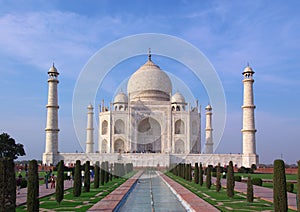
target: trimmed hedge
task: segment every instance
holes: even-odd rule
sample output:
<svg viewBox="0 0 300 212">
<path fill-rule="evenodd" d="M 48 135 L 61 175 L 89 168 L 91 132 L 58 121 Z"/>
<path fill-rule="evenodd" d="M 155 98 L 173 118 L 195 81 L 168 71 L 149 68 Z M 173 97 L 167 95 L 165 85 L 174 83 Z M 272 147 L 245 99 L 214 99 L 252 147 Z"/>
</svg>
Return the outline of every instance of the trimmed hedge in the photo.
<svg viewBox="0 0 300 212">
<path fill-rule="evenodd" d="M 242 180 L 241 176 L 234 176 L 234 181 L 241 182 Z"/>
<path fill-rule="evenodd" d="M 286 211 L 288 210 L 287 197 L 286 184 L 285 165 L 283 160 L 282 160 L 279 159 L 274 161 L 274 165 L 273 184 L 274 186 L 273 191 L 273 195 L 274 211 Z"/>
<path fill-rule="evenodd" d="M 29 164 L 28 178 L 28 182 L 27 205 L 27 211 L 38 212 L 39 210 L 39 184 L 38 169 L 38 165 L 36 160 L 31 160 Z"/>
<path fill-rule="evenodd" d="M 234 185 L 235 187 L 234 177 L 233 162 L 231 161 L 230 160 L 229 165 L 227 169 L 227 195 L 229 198 L 233 198 L 234 196 Z"/>
<path fill-rule="evenodd" d="M 263 182 L 261 178 L 253 178 L 252 180 L 252 184 L 258 186 L 262 186 Z"/>
<path fill-rule="evenodd" d="M 291 192 L 292 193 L 294 189 L 294 184 L 290 182 L 287 182 L 286 185 L 287 192 Z"/>
<path fill-rule="evenodd" d="M 81 164 L 80 160 L 77 160 L 75 166 L 74 180 L 73 191 L 73 196 L 75 197 L 79 197 L 81 194 L 82 181 L 81 176 Z"/>
</svg>

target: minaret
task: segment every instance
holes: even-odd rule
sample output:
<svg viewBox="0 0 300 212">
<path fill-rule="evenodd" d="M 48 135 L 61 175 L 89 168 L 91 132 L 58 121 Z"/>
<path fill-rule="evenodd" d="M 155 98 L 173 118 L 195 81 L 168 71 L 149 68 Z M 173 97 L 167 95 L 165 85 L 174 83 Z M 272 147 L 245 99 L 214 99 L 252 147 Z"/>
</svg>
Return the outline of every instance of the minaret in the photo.
<svg viewBox="0 0 300 212">
<path fill-rule="evenodd" d="M 206 111 L 206 130 L 205 128 L 206 134 L 206 144 L 205 142 L 206 148 L 205 153 L 208 154 L 213 154 L 213 143 L 212 130 L 213 132 L 212 125 L 212 108 L 210 104 L 208 104 L 205 109 Z"/>
<path fill-rule="evenodd" d="M 59 133 L 58 124 L 58 110 L 59 108 L 58 103 L 58 99 L 57 86 L 59 82 L 58 77 L 59 74 L 53 63 L 51 68 L 49 69 L 48 74 L 49 78 L 48 79 L 48 104 L 46 105 L 47 111 L 47 115 L 46 130 L 45 128 L 46 134 L 46 143 L 45 152 L 43 155 L 43 163 L 48 165 L 52 164 L 55 165 L 58 161 L 58 131 Z"/>
<path fill-rule="evenodd" d="M 242 109 L 243 111 L 243 127 L 242 131 L 243 143 L 243 166 L 248 167 L 249 167 L 253 164 L 257 164 L 258 160 L 256 154 L 256 146 L 255 135 L 256 131 L 255 127 L 254 110 L 256 106 L 254 105 L 253 90 L 253 82 L 254 84 L 253 74 L 255 73 L 249 65 L 247 65 L 247 66 L 242 73 L 244 77 L 243 81 L 244 87 L 244 97 Z"/>
<path fill-rule="evenodd" d="M 87 121 L 86 138 L 86 153 L 93 153 L 94 151 L 94 135 L 93 120 L 93 116 L 94 114 L 93 109 L 94 109 L 92 105 L 90 103 L 87 108 L 88 110 Z"/>
</svg>

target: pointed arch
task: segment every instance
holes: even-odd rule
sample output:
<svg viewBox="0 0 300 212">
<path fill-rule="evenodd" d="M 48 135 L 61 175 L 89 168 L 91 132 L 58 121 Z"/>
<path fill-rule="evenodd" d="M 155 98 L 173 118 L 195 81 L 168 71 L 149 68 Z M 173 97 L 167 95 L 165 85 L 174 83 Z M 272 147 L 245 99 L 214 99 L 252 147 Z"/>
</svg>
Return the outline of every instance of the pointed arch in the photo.
<svg viewBox="0 0 300 212">
<path fill-rule="evenodd" d="M 180 154 L 184 153 L 184 148 L 185 150 L 184 145 L 184 141 L 180 139 L 176 141 L 175 144 L 175 152 L 176 154 Z"/>
<path fill-rule="evenodd" d="M 117 153 L 123 153 L 124 151 L 124 141 L 121 139 L 117 139 L 114 143 L 114 152 Z"/>
<path fill-rule="evenodd" d="M 108 123 L 105 119 L 102 123 L 101 128 L 101 133 L 102 135 L 106 135 L 108 130 Z"/>
<path fill-rule="evenodd" d="M 107 141 L 105 138 L 102 142 L 102 147 L 101 145 L 102 149 L 101 147 L 101 153 L 107 153 Z"/>
<path fill-rule="evenodd" d="M 185 134 L 184 130 L 185 132 L 184 122 L 180 119 L 176 121 L 175 124 L 175 134 Z"/>
<path fill-rule="evenodd" d="M 123 120 L 119 119 L 115 122 L 114 130 L 114 134 L 124 134 L 125 132 L 125 125 Z"/>
</svg>

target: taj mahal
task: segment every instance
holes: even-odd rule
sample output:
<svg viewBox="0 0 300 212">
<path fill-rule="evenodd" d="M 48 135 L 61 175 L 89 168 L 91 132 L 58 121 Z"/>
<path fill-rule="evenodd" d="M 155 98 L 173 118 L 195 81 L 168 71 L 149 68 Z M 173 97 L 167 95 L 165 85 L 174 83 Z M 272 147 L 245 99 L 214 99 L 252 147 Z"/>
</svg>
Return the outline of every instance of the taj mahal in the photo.
<svg viewBox="0 0 300 212">
<path fill-rule="evenodd" d="M 201 108 L 197 101 L 195 106 L 191 105 L 179 91 L 172 94 L 172 84 L 169 76 L 154 63 L 149 52 L 148 59 L 129 79 L 127 86 L 127 92 L 119 92 L 115 97 L 110 107 L 106 107 L 102 101 L 98 115 L 99 124 L 98 134 L 98 149 L 95 149 L 94 133 L 94 107 L 90 103 L 87 107 L 86 145 L 85 153 L 61 153 L 58 149 L 59 135 L 58 118 L 58 79 L 59 73 L 54 65 L 48 70 L 48 95 L 46 132 L 45 149 L 43 156 L 43 163 L 49 165 L 58 163 L 61 159 L 67 164 L 74 164 L 78 159 L 83 163 L 90 160 L 91 164 L 99 161 L 122 162 L 126 163 L 131 162 L 137 167 L 168 167 L 172 164 L 181 162 L 188 163 L 202 162 L 203 166 L 219 164 L 224 165 L 231 161 L 238 166 L 249 167 L 253 164 L 258 164 L 258 157 L 256 153 L 254 105 L 253 88 L 253 76 L 254 72 L 249 65 L 243 71 L 243 84 L 244 90 L 242 111 L 243 115 L 242 138 L 242 144 L 243 148 L 240 154 L 213 154 L 213 125 L 212 121 L 213 105 L 208 104 L 205 108 L 205 149 L 201 150 Z"/>
</svg>

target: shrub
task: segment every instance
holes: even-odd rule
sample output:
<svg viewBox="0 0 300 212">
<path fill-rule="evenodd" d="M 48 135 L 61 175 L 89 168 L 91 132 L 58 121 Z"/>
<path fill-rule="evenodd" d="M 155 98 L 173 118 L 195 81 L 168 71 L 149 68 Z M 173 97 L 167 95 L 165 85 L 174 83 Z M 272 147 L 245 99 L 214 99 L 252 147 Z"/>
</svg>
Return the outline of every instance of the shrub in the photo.
<svg viewBox="0 0 300 212">
<path fill-rule="evenodd" d="M 13 161 L 13 159 L 1 158 L 0 159 L 0 211 L 15 211 L 16 197 L 16 188 L 15 169 L 15 165 Z"/>
<path fill-rule="evenodd" d="M 84 180 L 84 190 L 85 192 L 89 192 L 90 190 L 90 161 L 86 161 L 85 165 Z"/>
<path fill-rule="evenodd" d="M 38 165 L 36 160 L 31 160 L 29 164 L 28 178 L 28 182 L 27 205 L 27 211 L 39 211 L 39 186 L 38 169 Z"/>
<path fill-rule="evenodd" d="M 274 211 L 286 211 L 288 210 L 287 199 L 286 183 L 285 166 L 284 161 L 279 159 L 274 161 L 274 165 L 273 184 L 274 185 L 273 192 L 273 197 L 274 207 Z"/>
<path fill-rule="evenodd" d="M 200 163 L 199 172 L 199 185 L 202 186 L 203 184 L 203 172 L 202 163 Z"/>
<path fill-rule="evenodd" d="M 104 185 L 105 179 L 105 162 L 103 162 L 101 163 L 100 176 L 100 181 L 101 185 Z M 116 170 L 118 174 L 118 169 L 115 165 L 115 172 Z"/>
<path fill-rule="evenodd" d="M 64 161 L 62 160 L 59 162 L 57 174 L 56 187 L 56 201 L 57 201 L 59 205 L 60 203 L 63 199 L 64 195 Z"/>
<path fill-rule="evenodd" d="M 206 170 L 207 170 L 206 173 L 206 186 L 209 190 L 210 189 L 212 184 L 211 179 L 211 171 L 212 167 L 209 165 Z"/>
<path fill-rule="evenodd" d="M 195 163 L 194 174 L 194 180 L 195 184 L 199 184 L 199 170 L 198 163 Z"/>
<path fill-rule="evenodd" d="M 241 182 L 242 180 L 241 176 L 234 176 L 234 181 Z"/>
<path fill-rule="evenodd" d="M 258 186 L 262 186 L 263 181 L 262 180 L 261 178 L 253 178 L 252 180 L 252 184 Z"/>
<path fill-rule="evenodd" d="M 99 188 L 99 176 L 100 172 L 99 163 L 98 160 L 95 165 L 95 169 L 94 167 L 95 173 L 94 184 L 94 188 Z"/>
<path fill-rule="evenodd" d="M 21 188 L 27 188 L 28 181 L 24 178 L 22 178 L 21 183 Z"/>
<path fill-rule="evenodd" d="M 217 173 L 216 172 L 212 172 L 212 177 L 217 177 Z"/>
<path fill-rule="evenodd" d="M 294 188 L 294 184 L 290 182 L 287 182 L 286 184 L 286 188 L 287 192 L 293 192 Z"/>
<path fill-rule="evenodd" d="M 296 163 L 298 163 L 298 168 L 297 183 L 297 192 L 298 190 L 297 195 L 297 199 L 296 197 L 297 201 L 297 205 L 299 209 L 300 205 L 300 160 Z"/>
<path fill-rule="evenodd" d="M 247 182 L 247 201 L 250 203 L 252 203 L 254 198 L 253 190 L 253 186 L 252 182 L 251 177 L 248 177 Z"/>
<path fill-rule="evenodd" d="M 231 160 L 229 163 L 229 165 L 227 169 L 227 195 L 229 198 L 233 198 L 234 194 L 234 184 L 235 186 L 234 179 L 234 175 L 233 164 Z"/>
<path fill-rule="evenodd" d="M 73 196 L 75 197 L 79 197 L 81 194 L 82 179 L 81 178 L 81 164 L 80 160 L 77 160 L 76 163 L 75 168 L 74 179 L 73 192 Z"/>
<path fill-rule="evenodd" d="M 221 172 L 220 163 L 219 163 L 216 170 L 217 171 L 216 176 L 217 174 L 216 178 L 217 176 L 216 183 L 216 190 L 218 193 L 221 189 Z"/>
</svg>

